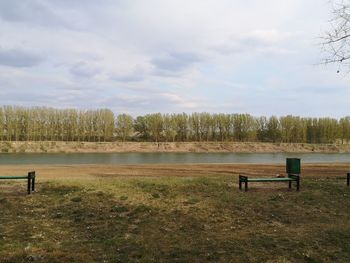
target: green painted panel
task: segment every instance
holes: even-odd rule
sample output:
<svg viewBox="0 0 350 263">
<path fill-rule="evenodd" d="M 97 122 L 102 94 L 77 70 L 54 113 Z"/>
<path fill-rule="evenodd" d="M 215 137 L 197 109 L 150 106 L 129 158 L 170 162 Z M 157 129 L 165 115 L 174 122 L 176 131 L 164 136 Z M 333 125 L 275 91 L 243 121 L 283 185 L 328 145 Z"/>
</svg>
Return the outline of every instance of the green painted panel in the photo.
<svg viewBox="0 0 350 263">
<path fill-rule="evenodd" d="M 0 176 L 0 179 L 28 179 L 28 176 Z"/>
<path fill-rule="evenodd" d="M 270 182 L 287 181 L 293 181 L 296 179 L 290 178 L 248 178 L 248 182 Z"/>
<path fill-rule="evenodd" d="M 286 173 L 289 174 L 300 174 L 301 172 L 301 160 L 298 158 L 287 158 L 286 161 Z"/>
</svg>

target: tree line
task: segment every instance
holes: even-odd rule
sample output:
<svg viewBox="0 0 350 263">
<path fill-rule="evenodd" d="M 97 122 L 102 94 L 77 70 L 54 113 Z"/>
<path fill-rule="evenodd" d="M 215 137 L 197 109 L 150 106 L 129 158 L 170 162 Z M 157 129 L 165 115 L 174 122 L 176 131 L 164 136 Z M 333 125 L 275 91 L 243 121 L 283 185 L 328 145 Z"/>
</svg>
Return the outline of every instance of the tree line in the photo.
<svg viewBox="0 0 350 263">
<path fill-rule="evenodd" d="M 165 142 L 210 141 L 267 142 L 306 143 L 350 143 L 350 116 L 338 119 L 326 117 L 322 118 L 311 118 L 288 115 L 280 117 L 275 116 L 265 117 L 266 116 L 256 117 L 249 114 L 212 114 L 204 112 L 198 113 L 163 114 L 157 113 L 134 117 L 127 114 L 121 114 L 115 115 L 110 109 L 87 110 L 65 109 L 58 109 L 43 107 L 35 107 L 1 106 L 0 111 L 0 141 L 83 141 L 94 142 L 117 141 L 144 141 Z"/>
</svg>

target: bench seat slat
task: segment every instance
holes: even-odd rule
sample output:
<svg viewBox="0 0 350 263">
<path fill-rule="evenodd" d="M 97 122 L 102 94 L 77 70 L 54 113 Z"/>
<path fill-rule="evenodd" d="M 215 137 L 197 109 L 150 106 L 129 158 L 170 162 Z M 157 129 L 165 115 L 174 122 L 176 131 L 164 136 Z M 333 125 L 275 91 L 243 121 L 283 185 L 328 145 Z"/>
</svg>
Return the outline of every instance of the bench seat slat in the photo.
<svg viewBox="0 0 350 263">
<path fill-rule="evenodd" d="M 288 177 L 270 177 L 254 178 L 250 178 L 247 176 L 239 175 L 239 187 L 240 191 L 242 188 L 242 184 L 244 184 L 245 191 L 249 190 L 248 189 L 248 183 L 251 182 L 288 182 L 289 188 L 289 189 L 292 188 L 292 182 L 296 182 L 296 188 L 298 192 L 300 188 L 300 175 L 298 174 L 288 174 Z"/>
<path fill-rule="evenodd" d="M 0 176 L 0 179 L 28 179 L 28 176 Z"/>
<path fill-rule="evenodd" d="M 272 182 L 285 181 L 289 182 L 287 181 L 295 181 L 295 179 L 293 178 L 247 178 L 248 182 Z"/>
</svg>

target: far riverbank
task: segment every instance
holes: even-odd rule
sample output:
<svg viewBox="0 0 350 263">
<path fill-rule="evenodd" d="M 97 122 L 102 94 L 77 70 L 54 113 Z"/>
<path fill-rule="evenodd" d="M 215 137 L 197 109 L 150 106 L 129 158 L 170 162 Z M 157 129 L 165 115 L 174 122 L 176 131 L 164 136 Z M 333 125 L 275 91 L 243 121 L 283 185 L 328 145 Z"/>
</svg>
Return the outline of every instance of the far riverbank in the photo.
<svg viewBox="0 0 350 263">
<path fill-rule="evenodd" d="M 162 142 L 158 143 L 154 142 L 64 142 L 48 141 L 12 142 L 0 142 L 0 152 L 5 153 L 110 153 L 135 152 L 146 153 L 161 152 L 184 153 L 188 152 L 209 153 L 222 153 L 226 152 L 239 153 L 283 153 L 285 152 L 292 153 L 350 153 L 350 144 L 317 144 L 295 143 L 270 143 L 248 142 Z"/>
</svg>

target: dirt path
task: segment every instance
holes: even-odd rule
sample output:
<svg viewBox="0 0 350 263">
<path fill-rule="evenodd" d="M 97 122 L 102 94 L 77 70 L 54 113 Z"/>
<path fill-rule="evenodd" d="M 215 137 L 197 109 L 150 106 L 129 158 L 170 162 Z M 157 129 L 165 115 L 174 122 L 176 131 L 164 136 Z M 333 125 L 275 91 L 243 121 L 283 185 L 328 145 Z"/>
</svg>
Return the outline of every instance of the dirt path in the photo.
<svg viewBox="0 0 350 263">
<path fill-rule="evenodd" d="M 53 165 L 24 165 L 22 166 L 0 165 L 0 175 L 20 175 L 25 174 L 31 170 L 35 170 L 38 176 L 38 180 L 64 180 L 75 179 L 79 180 L 115 177 L 144 176 L 146 177 L 169 176 L 193 177 L 198 176 L 235 176 L 242 174 L 257 176 L 273 176 L 285 173 L 285 166 L 272 164 L 265 165 L 261 164 L 189 164 L 165 165 L 160 165 Z M 350 163 L 339 163 L 335 164 L 303 164 L 302 169 L 302 177 L 330 177 L 345 176 L 347 172 L 350 172 Z"/>
</svg>

